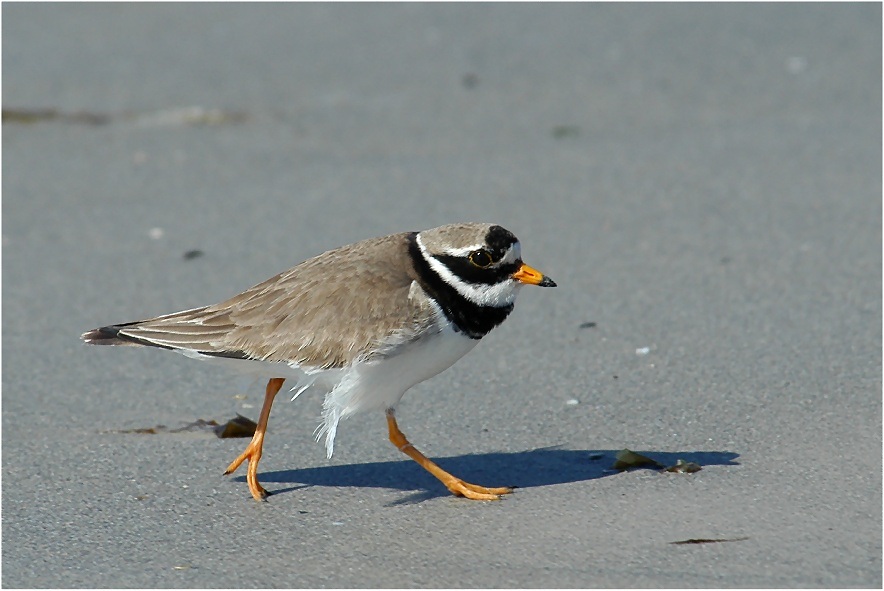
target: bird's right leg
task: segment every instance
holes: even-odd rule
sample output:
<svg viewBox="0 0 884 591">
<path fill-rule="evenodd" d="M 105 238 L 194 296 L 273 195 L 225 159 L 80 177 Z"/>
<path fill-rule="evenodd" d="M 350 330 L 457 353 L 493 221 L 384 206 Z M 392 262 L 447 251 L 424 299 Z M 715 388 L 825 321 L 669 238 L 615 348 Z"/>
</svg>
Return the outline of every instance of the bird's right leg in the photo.
<svg viewBox="0 0 884 591">
<path fill-rule="evenodd" d="M 401 451 L 415 461 L 439 480 L 455 495 L 474 500 L 499 500 L 501 495 L 513 493 L 513 487 L 498 487 L 490 488 L 472 484 L 464 481 L 447 472 L 425 456 L 413 446 L 399 428 L 395 416 L 393 409 L 387 409 L 386 414 L 390 441 Z"/>
</svg>

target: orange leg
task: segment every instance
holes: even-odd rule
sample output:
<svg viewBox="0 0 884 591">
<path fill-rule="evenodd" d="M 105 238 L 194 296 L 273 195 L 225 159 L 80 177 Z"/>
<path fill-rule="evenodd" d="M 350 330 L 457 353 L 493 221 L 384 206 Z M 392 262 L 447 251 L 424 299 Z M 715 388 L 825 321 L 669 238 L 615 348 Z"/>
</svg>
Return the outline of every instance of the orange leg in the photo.
<svg viewBox="0 0 884 591">
<path fill-rule="evenodd" d="M 401 431 L 398 426 L 392 409 L 387 409 L 386 414 L 388 424 L 390 441 L 401 451 L 410 457 L 444 484 L 455 496 L 461 496 L 474 500 L 500 500 L 500 495 L 512 493 L 514 488 L 508 487 L 488 488 L 468 483 L 456 477 L 445 471 L 415 448 Z"/>
<path fill-rule="evenodd" d="M 256 500 L 260 501 L 270 494 L 258 483 L 257 474 L 257 469 L 262 453 L 263 442 L 268 422 L 272 404 L 276 395 L 283 385 L 284 378 L 271 378 L 267 384 L 265 397 L 255 434 L 245 450 L 229 465 L 224 473 L 226 475 L 233 473 L 244 460 L 248 459 L 247 481 L 251 494 Z"/>
</svg>

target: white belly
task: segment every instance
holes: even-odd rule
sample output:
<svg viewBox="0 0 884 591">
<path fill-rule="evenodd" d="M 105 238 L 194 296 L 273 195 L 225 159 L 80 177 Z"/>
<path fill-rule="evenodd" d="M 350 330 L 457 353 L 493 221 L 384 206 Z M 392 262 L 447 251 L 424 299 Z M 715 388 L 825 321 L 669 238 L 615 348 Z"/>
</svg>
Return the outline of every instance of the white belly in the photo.
<svg viewBox="0 0 884 591">
<path fill-rule="evenodd" d="M 338 421 L 358 412 L 394 408 L 406 391 L 411 387 L 445 370 L 471 350 L 479 342 L 454 331 L 448 323 L 441 332 L 412 343 L 393 356 L 355 365 L 343 371 L 340 381 L 326 396 L 323 407 L 323 423 L 318 430 L 317 439 L 325 435 L 328 457 L 332 456 L 334 439 Z"/>
</svg>

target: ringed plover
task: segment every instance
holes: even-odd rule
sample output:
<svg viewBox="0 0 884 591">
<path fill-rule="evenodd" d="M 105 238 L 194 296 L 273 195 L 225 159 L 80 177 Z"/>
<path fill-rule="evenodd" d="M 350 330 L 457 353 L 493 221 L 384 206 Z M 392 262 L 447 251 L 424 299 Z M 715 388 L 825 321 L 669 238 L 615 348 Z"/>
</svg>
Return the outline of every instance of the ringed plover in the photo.
<svg viewBox="0 0 884 591">
<path fill-rule="evenodd" d="M 324 436 L 327 454 L 331 458 L 339 421 L 357 412 L 382 409 L 386 414 L 390 442 L 436 477 L 455 495 L 477 500 L 493 500 L 513 491 L 510 487 L 489 488 L 468 483 L 448 473 L 417 450 L 399 429 L 394 408 L 408 389 L 450 367 L 511 313 L 519 288 L 526 284 L 554 288 L 554 281 L 522 262 L 519 240 L 500 225 L 485 223 L 461 223 L 365 240 L 325 252 L 220 303 L 139 321 L 105 326 L 84 333 L 81 337 L 88 344 L 151 346 L 171 350 L 193 358 L 218 362 L 269 380 L 256 432 L 247 447 L 225 470 L 229 475 L 248 459 L 247 481 L 252 496 L 260 502 L 269 494 L 258 482 L 257 472 L 272 403 L 287 378 L 293 383 L 294 398 L 311 389 L 324 393 L 322 420 L 317 430 L 317 440 Z"/>
</svg>

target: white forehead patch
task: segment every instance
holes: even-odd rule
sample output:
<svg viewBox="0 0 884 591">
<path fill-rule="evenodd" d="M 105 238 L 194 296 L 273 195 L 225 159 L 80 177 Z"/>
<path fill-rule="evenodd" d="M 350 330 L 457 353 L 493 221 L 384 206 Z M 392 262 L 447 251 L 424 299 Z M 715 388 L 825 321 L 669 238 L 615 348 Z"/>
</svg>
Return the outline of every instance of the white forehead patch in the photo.
<svg viewBox="0 0 884 591">
<path fill-rule="evenodd" d="M 521 248 L 519 242 L 514 242 L 511 246 L 506 252 L 504 256 L 501 261 L 503 263 L 513 263 L 521 260 Z"/>
</svg>

